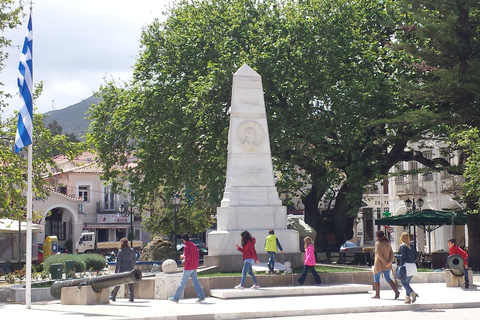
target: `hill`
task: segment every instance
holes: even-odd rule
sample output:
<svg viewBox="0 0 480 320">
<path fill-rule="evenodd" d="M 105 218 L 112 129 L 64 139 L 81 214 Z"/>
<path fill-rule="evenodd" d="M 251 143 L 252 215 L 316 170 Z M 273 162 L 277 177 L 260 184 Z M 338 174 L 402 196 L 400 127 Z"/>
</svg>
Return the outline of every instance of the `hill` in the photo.
<svg viewBox="0 0 480 320">
<path fill-rule="evenodd" d="M 45 122 L 45 126 L 51 123 L 55 120 L 63 129 L 62 133 L 67 134 L 73 133 L 79 140 L 83 140 L 88 128 L 90 121 L 87 119 L 88 115 L 87 113 L 91 105 L 98 103 L 101 99 L 92 96 L 78 103 L 65 108 L 60 110 L 55 110 L 44 113 L 46 115 Z"/>
</svg>

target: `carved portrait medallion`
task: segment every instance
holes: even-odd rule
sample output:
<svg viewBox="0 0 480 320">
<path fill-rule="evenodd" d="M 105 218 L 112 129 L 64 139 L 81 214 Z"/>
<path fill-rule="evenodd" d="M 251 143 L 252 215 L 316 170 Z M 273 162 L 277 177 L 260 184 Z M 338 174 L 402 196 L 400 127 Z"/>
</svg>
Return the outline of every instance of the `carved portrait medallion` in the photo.
<svg viewBox="0 0 480 320">
<path fill-rule="evenodd" d="M 247 152 L 256 152 L 259 147 L 263 144 L 265 137 L 264 131 L 262 127 L 258 123 L 254 121 L 243 121 L 237 128 L 236 135 L 237 139 L 237 143 Z"/>
</svg>

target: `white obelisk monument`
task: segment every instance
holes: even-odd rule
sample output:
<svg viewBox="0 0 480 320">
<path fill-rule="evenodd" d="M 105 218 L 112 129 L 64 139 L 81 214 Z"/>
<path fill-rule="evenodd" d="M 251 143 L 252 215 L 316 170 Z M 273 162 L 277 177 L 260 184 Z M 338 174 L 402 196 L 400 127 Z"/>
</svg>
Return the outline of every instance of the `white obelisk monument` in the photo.
<svg viewBox="0 0 480 320">
<path fill-rule="evenodd" d="M 294 266 L 299 259 L 299 239 L 297 231 L 287 229 L 286 207 L 282 205 L 275 185 L 262 84 L 261 76 L 245 63 L 233 76 L 230 124 L 228 142 L 228 154 L 226 184 L 221 205 L 217 210 L 217 231 L 210 232 L 207 236 L 208 256 L 204 257 L 204 263 L 208 266 L 218 266 L 219 271 L 240 271 L 243 262 L 241 253 L 236 250 L 235 244 L 241 244 L 241 232 L 248 230 L 256 239 L 256 250 L 261 261 L 267 261 L 267 255 L 264 249 L 265 241 L 269 229 L 273 228 L 283 248 L 284 255 L 282 261 L 289 260 Z"/>
</svg>

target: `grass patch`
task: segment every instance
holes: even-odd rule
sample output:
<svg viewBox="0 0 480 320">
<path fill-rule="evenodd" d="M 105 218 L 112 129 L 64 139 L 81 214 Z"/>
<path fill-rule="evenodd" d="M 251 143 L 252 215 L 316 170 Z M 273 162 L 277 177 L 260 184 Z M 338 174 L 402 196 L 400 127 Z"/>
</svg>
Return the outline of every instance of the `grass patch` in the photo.
<svg viewBox="0 0 480 320">
<path fill-rule="evenodd" d="M 349 272 L 353 272 L 368 271 L 369 269 L 356 268 L 352 267 L 337 267 L 319 266 L 315 266 L 315 270 L 320 273 L 334 273 Z M 239 272 L 212 272 L 198 273 L 198 277 L 225 277 L 240 276 L 242 275 L 241 271 Z M 301 274 L 303 270 L 303 267 L 293 269 L 293 273 Z M 257 273 L 257 275 L 266 274 L 263 272 Z"/>
</svg>

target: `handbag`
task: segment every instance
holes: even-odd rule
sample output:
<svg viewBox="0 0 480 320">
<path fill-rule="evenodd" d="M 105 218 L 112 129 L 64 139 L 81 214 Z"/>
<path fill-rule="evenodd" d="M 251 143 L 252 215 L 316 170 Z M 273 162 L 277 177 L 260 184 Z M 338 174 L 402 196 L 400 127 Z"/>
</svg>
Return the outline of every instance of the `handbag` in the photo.
<svg viewBox="0 0 480 320">
<path fill-rule="evenodd" d="M 394 278 L 394 279 L 399 280 L 404 280 L 406 277 L 406 270 L 405 266 L 397 266 L 395 271 Z"/>
</svg>

